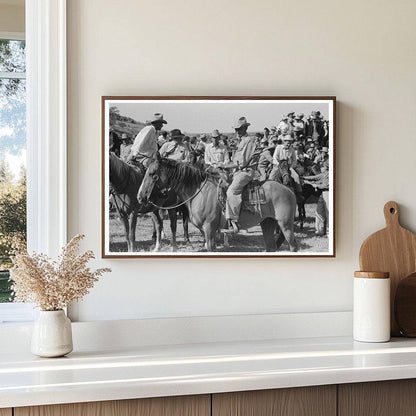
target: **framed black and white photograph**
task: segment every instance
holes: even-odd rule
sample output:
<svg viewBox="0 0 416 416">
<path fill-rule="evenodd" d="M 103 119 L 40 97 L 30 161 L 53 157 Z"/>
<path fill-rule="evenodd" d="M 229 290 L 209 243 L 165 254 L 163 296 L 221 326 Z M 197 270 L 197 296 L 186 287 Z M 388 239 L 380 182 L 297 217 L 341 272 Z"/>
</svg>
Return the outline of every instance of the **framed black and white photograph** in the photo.
<svg viewBox="0 0 416 416">
<path fill-rule="evenodd" d="M 335 97 L 125 97 L 109 96 L 102 99 L 102 257 L 335 257 Z"/>
</svg>

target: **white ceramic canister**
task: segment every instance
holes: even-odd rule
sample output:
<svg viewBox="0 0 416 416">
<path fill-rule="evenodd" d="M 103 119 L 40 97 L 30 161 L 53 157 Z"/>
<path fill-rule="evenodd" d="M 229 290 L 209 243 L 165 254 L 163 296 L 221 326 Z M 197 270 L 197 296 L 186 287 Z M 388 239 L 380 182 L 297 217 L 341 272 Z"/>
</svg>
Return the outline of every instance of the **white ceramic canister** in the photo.
<svg viewBox="0 0 416 416">
<path fill-rule="evenodd" d="M 69 353 L 73 350 L 71 322 L 63 310 L 51 311 L 41 311 L 39 313 L 39 317 L 35 322 L 33 326 L 33 330 L 31 348 L 32 353 L 41 357 L 58 357 L 63 356 Z"/>
<path fill-rule="evenodd" d="M 353 336 L 354 340 L 364 342 L 386 342 L 390 340 L 390 282 L 389 273 L 385 272 L 368 272 L 358 271 L 354 273 L 354 283 L 353 288 L 354 292 L 353 299 Z"/>
</svg>

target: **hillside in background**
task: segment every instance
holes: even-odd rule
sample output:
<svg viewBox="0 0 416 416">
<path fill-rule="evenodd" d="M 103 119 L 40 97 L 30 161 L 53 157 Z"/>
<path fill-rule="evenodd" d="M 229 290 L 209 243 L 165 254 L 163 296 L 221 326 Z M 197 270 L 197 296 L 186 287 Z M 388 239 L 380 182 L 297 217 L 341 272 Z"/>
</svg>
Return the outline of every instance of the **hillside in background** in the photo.
<svg viewBox="0 0 416 416">
<path fill-rule="evenodd" d="M 110 107 L 110 125 L 116 133 L 120 135 L 124 133 L 131 137 L 135 137 L 138 133 L 145 125 L 145 123 L 137 121 L 132 118 L 121 115 L 117 107 Z"/>
</svg>

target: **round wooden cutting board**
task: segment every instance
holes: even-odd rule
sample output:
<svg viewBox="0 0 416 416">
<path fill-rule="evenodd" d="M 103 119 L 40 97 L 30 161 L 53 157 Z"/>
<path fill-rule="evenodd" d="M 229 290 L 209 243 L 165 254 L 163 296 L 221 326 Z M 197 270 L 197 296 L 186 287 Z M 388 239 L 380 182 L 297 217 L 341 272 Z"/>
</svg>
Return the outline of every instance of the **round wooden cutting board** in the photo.
<svg viewBox="0 0 416 416">
<path fill-rule="evenodd" d="M 359 257 L 361 271 L 377 271 L 390 273 L 391 287 L 391 335 L 395 336 L 400 335 L 399 328 L 395 319 L 394 310 L 394 302 L 397 287 L 400 281 L 416 270 L 416 235 L 402 227 L 399 221 L 399 207 L 396 202 L 390 201 L 385 204 L 384 209 L 384 214 L 386 222 L 386 228 L 376 232 L 367 238 L 362 244 Z"/>
</svg>

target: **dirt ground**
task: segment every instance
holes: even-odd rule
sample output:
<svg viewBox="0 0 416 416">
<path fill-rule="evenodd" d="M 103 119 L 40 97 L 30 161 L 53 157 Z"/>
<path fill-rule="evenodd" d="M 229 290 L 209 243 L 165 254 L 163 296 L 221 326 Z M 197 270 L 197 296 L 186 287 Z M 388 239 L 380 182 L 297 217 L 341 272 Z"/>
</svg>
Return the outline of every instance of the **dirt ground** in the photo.
<svg viewBox="0 0 416 416">
<path fill-rule="evenodd" d="M 310 203 L 305 205 L 306 213 L 306 219 L 303 230 L 297 225 L 295 225 L 295 237 L 299 245 L 299 252 L 326 252 L 328 249 L 328 236 L 321 237 L 315 236 L 314 217 L 316 203 Z M 217 242 L 217 251 L 222 252 L 264 252 L 265 248 L 260 225 L 229 238 L 229 247 L 225 247 L 221 236 Z M 136 252 L 149 252 L 153 251 L 155 243 L 152 239 L 153 229 L 153 224 L 151 218 L 147 215 L 143 215 L 138 218 L 136 233 Z M 189 222 L 189 234 L 191 245 L 185 243 L 182 223 L 182 219 L 178 217 L 177 238 L 178 252 L 196 252 L 204 250 L 204 241 L 200 231 Z M 110 213 L 110 248 L 111 252 L 123 252 L 127 251 L 127 246 L 124 235 L 124 228 L 116 212 Z M 171 252 L 170 240 L 171 234 L 169 219 L 164 219 L 164 235 L 161 252 Z M 280 248 L 278 252 L 284 252 L 290 250 L 288 245 L 285 241 Z"/>
</svg>

